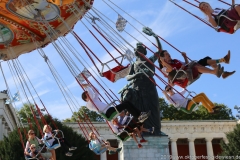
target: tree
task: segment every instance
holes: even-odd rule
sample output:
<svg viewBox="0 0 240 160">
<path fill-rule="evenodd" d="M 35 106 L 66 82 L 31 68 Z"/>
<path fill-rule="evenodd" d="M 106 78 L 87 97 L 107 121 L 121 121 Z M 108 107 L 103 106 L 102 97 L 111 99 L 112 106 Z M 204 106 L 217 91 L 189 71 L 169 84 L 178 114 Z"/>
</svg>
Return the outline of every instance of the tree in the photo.
<svg viewBox="0 0 240 160">
<path fill-rule="evenodd" d="M 165 120 L 221 120 L 234 120 L 235 118 L 232 114 L 232 110 L 223 104 L 219 104 L 215 103 L 216 106 L 222 106 L 222 108 L 220 109 L 218 114 L 209 114 L 207 110 L 201 105 L 200 105 L 198 110 L 189 114 L 187 114 L 177 109 L 172 105 L 168 105 L 164 99 L 163 98 L 159 98 L 160 108 L 161 113 L 162 111 L 162 119 Z"/>
<path fill-rule="evenodd" d="M 1 141 L 0 142 L 0 159 L 3 160 L 25 160 L 25 159 L 23 155 L 23 150 L 22 145 L 20 141 L 19 135 L 17 129 L 14 130 L 14 131 L 10 133 L 8 137 L 3 137 L 5 138 Z M 23 156 L 20 156 L 21 155 Z"/>
<path fill-rule="evenodd" d="M 62 148 L 57 149 L 56 151 L 57 159 L 60 160 L 67 160 L 65 159 L 72 160 L 80 160 L 78 159 L 85 160 L 95 160 L 95 156 L 93 152 L 88 148 L 88 143 L 83 137 L 72 130 L 72 128 L 63 125 L 59 120 L 55 119 L 54 120 L 59 130 L 63 130 L 64 136 L 72 145 L 77 147 L 77 150 L 74 151 L 72 157 L 66 157 L 63 152 Z M 3 141 L 0 142 L 0 159 L 3 160 L 24 160 L 23 150 L 17 130 L 14 130 L 14 131 L 10 133 L 8 137 L 4 137 Z M 49 125 L 53 127 L 54 126 L 51 122 L 49 117 L 45 116 L 45 118 Z M 41 137 L 37 131 L 36 126 L 34 129 L 37 134 L 36 136 Z M 24 141 L 26 143 L 26 139 L 23 135 Z"/>
<path fill-rule="evenodd" d="M 225 144 L 222 140 L 220 144 L 221 145 L 222 151 L 221 156 L 233 156 L 230 158 L 226 158 L 229 159 L 239 159 L 240 155 L 240 149 L 239 151 L 240 145 L 240 124 L 237 124 L 233 131 L 226 134 L 226 136 L 229 142 L 228 144 Z M 233 157 L 235 158 L 232 158 Z"/>
<path fill-rule="evenodd" d="M 24 123 L 25 123 L 29 122 L 27 120 L 27 115 L 29 117 L 33 117 L 33 114 L 30 108 L 31 107 L 32 107 L 35 115 L 38 115 L 37 110 L 36 110 L 34 105 L 33 104 L 29 104 L 25 103 L 18 112 L 19 116 L 21 117 L 21 121 Z"/>
<path fill-rule="evenodd" d="M 94 111 L 90 111 L 87 107 L 83 106 L 79 109 L 79 111 L 78 112 L 74 112 L 71 118 L 69 118 L 62 121 L 67 122 L 75 122 L 80 119 L 81 121 L 85 121 L 86 115 L 85 117 L 85 113 L 89 118 L 91 121 L 96 122 L 103 122 L 104 120 L 104 118 L 100 115 Z"/>
</svg>

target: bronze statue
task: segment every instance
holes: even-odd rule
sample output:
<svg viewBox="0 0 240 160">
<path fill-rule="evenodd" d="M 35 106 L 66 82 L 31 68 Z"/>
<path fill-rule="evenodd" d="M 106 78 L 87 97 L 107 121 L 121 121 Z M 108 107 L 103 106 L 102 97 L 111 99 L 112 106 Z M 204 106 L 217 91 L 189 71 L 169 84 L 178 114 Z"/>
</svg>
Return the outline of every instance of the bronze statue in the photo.
<svg viewBox="0 0 240 160">
<path fill-rule="evenodd" d="M 147 50 L 146 49 L 143 45 L 142 43 L 137 43 L 137 48 L 135 49 L 136 61 L 131 67 L 131 69 L 128 76 L 126 76 L 127 80 L 131 81 L 128 86 L 124 86 L 126 87 L 122 90 L 122 99 L 123 101 L 127 100 L 130 101 L 143 112 L 147 112 L 147 111 L 151 110 L 151 115 L 144 123 L 144 127 L 146 128 L 155 127 L 155 131 L 154 135 L 161 135 L 160 113 L 159 104 L 159 99 L 155 83 L 155 81 L 153 78 L 155 71 L 155 67 L 149 62 L 144 58 L 147 54 Z M 148 58 L 146 57 L 149 60 L 154 63 L 158 58 L 161 51 L 162 51 L 162 47 L 158 38 L 153 32 L 147 28 L 147 34 L 155 37 L 157 42 L 158 50 L 154 55 Z"/>
</svg>

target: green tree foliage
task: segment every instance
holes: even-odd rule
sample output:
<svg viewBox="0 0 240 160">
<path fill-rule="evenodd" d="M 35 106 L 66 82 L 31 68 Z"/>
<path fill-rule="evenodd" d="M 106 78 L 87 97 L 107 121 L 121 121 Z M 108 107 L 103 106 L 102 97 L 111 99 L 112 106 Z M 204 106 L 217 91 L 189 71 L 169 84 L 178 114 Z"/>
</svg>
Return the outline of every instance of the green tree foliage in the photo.
<svg viewBox="0 0 240 160">
<path fill-rule="evenodd" d="M 77 147 L 77 150 L 73 151 L 73 156 L 71 157 L 66 157 L 64 154 L 63 148 L 61 146 L 60 148 L 56 150 L 57 159 L 60 160 L 67 160 L 65 159 L 72 160 L 80 160 L 78 159 L 85 160 L 95 160 L 95 156 L 93 152 L 88 148 L 88 143 L 83 137 L 72 130 L 72 128 L 63 125 L 59 120 L 55 119 L 54 120 L 55 124 L 56 123 L 58 129 L 63 131 L 64 135 L 64 137 L 68 140 L 70 144 Z M 0 142 L 0 159 L 3 160 L 24 160 L 23 150 L 17 130 L 14 130 L 14 131 L 10 133 L 9 137 L 4 137 L 4 140 Z M 53 124 L 49 117 L 45 116 L 45 118 L 48 124 L 54 129 L 55 129 Z M 42 137 L 36 127 L 35 125 L 34 128 L 36 135 L 40 138 Z M 23 133 L 24 143 L 26 143 L 26 138 Z M 43 127 L 42 125 L 41 128 Z"/>
<path fill-rule="evenodd" d="M 222 106 L 222 107 L 217 114 L 209 114 L 207 110 L 201 105 L 200 105 L 198 110 L 189 114 L 187 114 L 182 111 L 178 110 L 172 105 L 168 105 L 166 101 L 162 98 L 159 98 L 160 108 L 160 109 L 162 113 L 162 119 L 165 120 L 234 120 L 235 118 L 232 114 L 232 110 L 223 104 L 214 104 L 217 106 Z"/>
<path fill-rule="evenodd" d="M 89 117 L 91 121 L 96 122 L 103 122 L 104 120 L 104 118 L 100 115 L 97 113 L 93 111 L 91 111 L 87 108 L 84 106 L 82 106 L 79 110 L 78 112 L 74 112 L 71 118 L 69 118 L 62 121 L 67 122 L 75 122 L 80 119 L 81 121 L 85 121 L 85 114 Z"/>
<path fill-rule="evenodd" d="M 30 117 L 34 116 L 33 115 L 32 111 L 30 110 L 30 106 L 31 105 L 31 106 L 33 109 L 34 113 L 38 115 L 36 110 L 33 104 L 31 104 L 29 105 L 29 104 L 24 104 L 18 112 L 19 116 L 21 117 L 21 121 L 24 123 L 27 123 L 27 116 Z"/>
<path fill-rule="evenodd" d="M 226 144 L 222 141 L 221 140 L 221 145 L 222 151 L 221 156 L 231 156 L 235 158 L 227 158 L 230 159 L 239 159 L 240 155 L 240 149 L 239 151 L 240 145 L 240 124 L 237 124 L 233 131 L 226 134 L 226 136 L 229 142 L 230 143 Z M 236 158 L 237 157 L 239 158 Z"/>
<path fill-rule="evenodd" d="M 8 137 L 3 137 L 5 138 L 1 141 L 0 142 L 0 159 L 3 160 L 25 160 L 24 156 L 23 155 L 23 149 L 22 145 L 20 141 L 19 135 L 17 129 L 14 130 L 14 131 L 10 133 Z"/>
</svg>

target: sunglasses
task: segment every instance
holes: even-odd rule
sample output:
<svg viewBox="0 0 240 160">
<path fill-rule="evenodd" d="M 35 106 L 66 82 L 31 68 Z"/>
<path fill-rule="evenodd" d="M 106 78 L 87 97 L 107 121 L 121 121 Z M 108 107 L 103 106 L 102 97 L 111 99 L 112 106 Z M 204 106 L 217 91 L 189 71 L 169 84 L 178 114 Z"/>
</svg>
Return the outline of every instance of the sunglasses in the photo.
<svg viewBox="0 0 240 160">
<path fill-rule="evenodd" d="M 168 88 L 170 89 L 166 89 L 166 91 L 169 91 L 173 88 Z"/>
<path fill-rule="evenodd" d="M 31 147 L 31 149 L 35 149 L 37 147 Z"/>
<path fill-rule="evenodd" d="M 36 134 L 34 133 L 30 133 L 30 135 Z"/>
</svg>

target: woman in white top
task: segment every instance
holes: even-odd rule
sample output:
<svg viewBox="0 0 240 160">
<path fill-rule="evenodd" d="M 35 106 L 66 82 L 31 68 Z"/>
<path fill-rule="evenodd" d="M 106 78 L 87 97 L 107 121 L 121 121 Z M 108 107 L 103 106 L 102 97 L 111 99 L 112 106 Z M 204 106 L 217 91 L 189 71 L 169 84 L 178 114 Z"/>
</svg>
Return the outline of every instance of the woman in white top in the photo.
<svg viewBox="0 0 240 160">
<path fill-rule="evenodd" d="M 180 108 L 178 109 L 182 108 L 190 112 L 187 113 L 191 113 L 197 104 L 202 103 L 203 106 L 207 109 L 209 113 L 213 113 L 217 110 L 215 109 L 219 109 L 219 106 L 214 106 L 214 105 L 208 98 L 204 93 L 201 93 L 197 95 L 191 99 L 186 98 L 183 96 L 186 91 L 187 90 L 183 90 L 179 95 L 179 93 L 175 93 L 170 85 L 167 85 L 164 90 L 163 93 L 169 102 L 175 106 L 173 107 Z"/>
<path fill-rule="evenodd" d="M 240 13 L 240 5 L 237 5 L 235 6 L 234 5 L 234 0 L 232 0 L 232 5 L 235 7 L 230 8 L 229 10 L 219 9 L 221 8 L 212 9 L 211 5 L 209 3 L 205 2 L 203 2 L 199 3 L 199 9 L 207 16 L 208 20 L 211 24 L 211 25 L 217 29 L 217 31 L 230 33 L 231 34 L 235 32 L 239 27 Z"/>
</svg>

